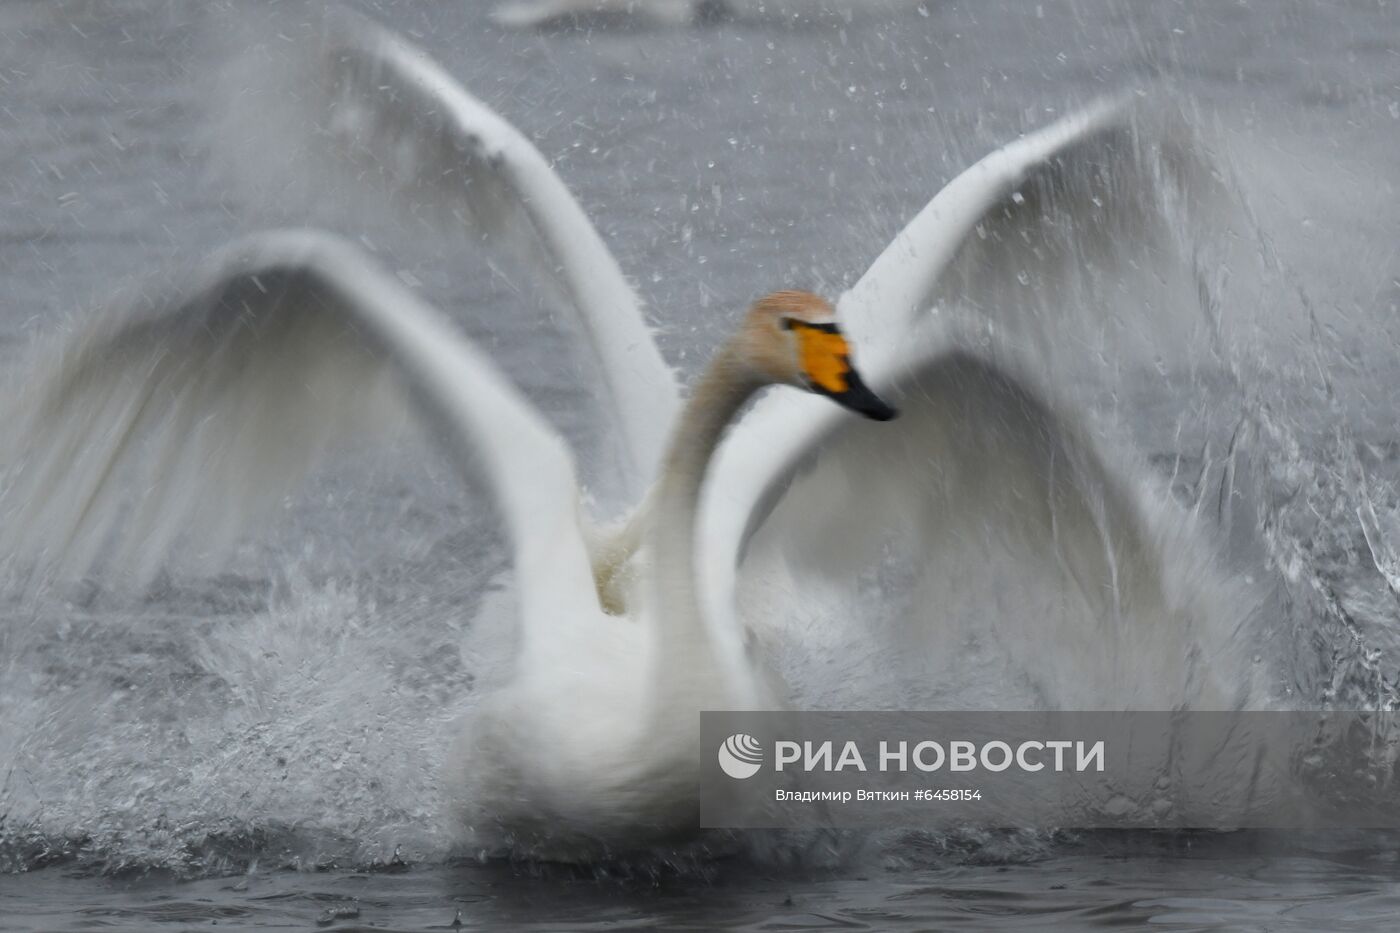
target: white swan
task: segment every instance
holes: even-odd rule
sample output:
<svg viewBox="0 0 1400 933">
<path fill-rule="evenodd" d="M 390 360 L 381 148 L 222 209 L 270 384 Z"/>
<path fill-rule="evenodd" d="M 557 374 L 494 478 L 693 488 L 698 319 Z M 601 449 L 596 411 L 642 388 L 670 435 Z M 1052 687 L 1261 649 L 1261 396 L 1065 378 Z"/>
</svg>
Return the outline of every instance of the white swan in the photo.
<svg viewBox="0 0 1400 933">
<path fill-rule="evenodd" d="M 730 7 L 722 0 L 512 0 L 492 8 L 491 19 L 498 25 L 509 28 L 547 28 L 595 20 L 605 22 L 618 21 L 660 25 L 683 25 L 728 16 Z"/>
<path fill-rule="evenodd" d="M 498 26 L 517 29 L 541 29 L 596 24 L 603 25 L 676 26 L 717 22 L 731 19 L 773 21 L 836 19 L 846 21 L 860 13 L 887 14 L 901 10 L 913 10 L 918 0 L 509 0 L 492 9 L 491 18 Z"/>
<path fill-rule="evenodd" d="M 1070 220 L 1074 233 L 1114 223 L 1142 233 L 1154 202 L 1117 177 L 1103 190 L 1079 183 L 1138 150 L 1123 102 L 1101 103 L 990 155 L 940 192 L 838 305 L 873 385 L 905 408 L 907 420 L 876 435 L 809 405 L 768 397 L 723 440 L 720 433 L 758 381 L 734 376 L 763 355 L 766 378 L 793 379 L 792 358 L 756 352 L 798 338 L 786 330 L 727 349 L 679 426 L 668 416 L 673 384 L 614 262 L 557 178 L 528 143 L 406 43 L 365 25 L 339 36 L 336 82 L 349 138 L 372 158 L 377 133 L 426 143 L 392 167 L 405 192 L 415 192 L 426 153 L 485 182 L 459 194 L 480 222 L 501 214 L 527 218 L 526 238 L 562 280 L 599 354 L 640 476 L 667 431 L 675 438 L 656 494 L 601 559 L 581 510 L 572 457 L 559 438 L 477 350 L 434 311 L 342 240 L 309 231 L 267 234 L 221 252 L 199 278 L 129 318 L 106 320 L 64 347 L 61 361 L 13 397 L 7 426 L 0 549 L 71 557 L 78 567 L 124 540 L 155 561 L 194 514 L 230 530 L 246 521 L 249 504 L 271 500 L 345 424 L 367 414 L 366 388 L 394 382 L 464 474 L 484 483 L 509 533 L 520 599 L 521 650 L 511 683 L 479 707 L 456 762 L 468 820 L 483 834 L 532 853 L 575 857 L 694 829 L 694 712 L 709 705 L 752 709 L 780 701 L 746 634 L 735 613 L 736 567 L 768 568 L 768 546 L 823 551 L 836 521 L 855 531 L 894 517 L 915 531 L 916 589 L 923 593 L 943 551 L 993 527 L 1023 569 L 1042 575 L 1063 619 L 1052 635 L 1144 654 L 1143 664 L 1211 654 L 1206 595 L 1221 587 L 1213 574 L 1172 556 L 1197 540 L 1165 519 L 1131 473 L 1121 473 L 1008 353 L 990 361 L 969 350 L 954 331 L 919 313 L 951 289 L 977 296 L 979 277 L 998 281 L 1047 216 Z M 811 375 L 842 353 L 826 307 L 807 297 L 777 315 L 819 326 L 834 341 L 806 366 Z M 1088 235 L 1071 251 L 1052 250 L 1047 265 L 1073 263 L 1095 239 Z M 122 478 L 165 493 L 124 499 Z M 854 534 L 832 557 L 856 558 L 864 536 Z M 761 307 L 746 333 L 772 322 L 771 304 Z M 630 561 L 631 576 L 613 580 L 614 562 Z M 793 479 L 801 464 L 819 456 L 818 469 Z M 557 740 L 569 754 L 543 754 Z"/>
</svg>

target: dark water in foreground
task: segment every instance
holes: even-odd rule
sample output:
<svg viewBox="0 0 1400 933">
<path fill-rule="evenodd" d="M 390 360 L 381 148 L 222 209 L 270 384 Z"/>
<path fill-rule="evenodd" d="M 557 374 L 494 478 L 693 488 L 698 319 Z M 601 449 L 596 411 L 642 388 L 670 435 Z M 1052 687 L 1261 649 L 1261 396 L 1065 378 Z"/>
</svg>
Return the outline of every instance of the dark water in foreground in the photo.
<svg viewBox="0 0 1400 933">
<path fill-rule="evenodd" d="M 131 879 L 74 876 L 60 869 L 0 879 L 0 930 L 13 931 L 232 928 L 375 930 L 740 930 L 744 931 L 1009 929 L 1018 930 L 1136 929 L 1150 925 L 1175 930 L 1388 930 L 1400 914 L 1400 867 L 1390 838 L 1303 840 L 1256 834 L 1239 836 L 1091 837 L 1059 842 L 1054 855 L 1010 864 L 949 863 L 932 869 L 889 864 L 784 873 L 719 859 L 697 877 L 571 873 L 557 868 L 457 865 L 387 871 L 252 872 L 231 877 L 175 882 L 159 874 Z"/>
<path fill-rule="evenodd" d="M 1290 834 L 889 837 L 809 842 L 768 857 L 683 860 L 684 869 L 585 869 L 456 862 L 437 808 L 436 766 L 448 717 L 479 673 L 457 646 L 504 563 L 488 519 L 463 498 L 451 473 L 412 439 L 390 451 L 361 452 L 319 475 L 270 530 L 218 574 L 180 571 L 140 598 L 85 592 L 4 608 L 0 620 L 0 869 L 0 931 L 246 928 L 481 929 L 1072 929 L 1158 925 L 1185 930 L 1386 929 L 1400 921 L 1400 837 Z M 804 25 L 743 21 L 705 29 L 513 35 L 492 30 L 479 3 L 385 3 L 359 5 L 410 35 L 539 144 L 583 203 L 646 299 L 669 361 L 692 375 L 727 324 L 724 313 L 777 283 L 848 285 L 908 217 L 971 158 L 1095 94 L 1147 84 L 1187 99 L 1198 126 L 1215 134 L 1291 284 L 1277 319 L 1236 322 L 1257 340 L 1239 364 L 1250 406 L 1277 430 L 1262 441 L 1275 564 L 1296 613 L 1279 638 L 1321 659 L 1286 669 L 1273 687 L 1298 704 L 1393 708 L 1400 698 L 1400 610 L 1357 516 L 1373 507 L 1382 533 L 1400 529 L 1395 347 L 1400 284 L 1400 12 L 1392 2 L 928 3 L 898 13 L 861 11 Z M 268 6 L 155 0 L 116 4 L 22 0 L 0 7 L 0 356 L 13 360 L 33 338 L 103 304 L 117 282 L 193 258 L 236 234 L 288 219 L 243 204 L 210 181 L 205 120 L 222 12 Z M 566 338 L 480 260 L 369 224 L 349 232 L 381 248 L 394 269 L 467 325 L 572 439 L 587 447 L 592 414 L 558 352 Z M 1171 383 L 1129 377 L 1103 399 L 1165 477 L 1246 404 L 1203 377 Z"/>
</svg>

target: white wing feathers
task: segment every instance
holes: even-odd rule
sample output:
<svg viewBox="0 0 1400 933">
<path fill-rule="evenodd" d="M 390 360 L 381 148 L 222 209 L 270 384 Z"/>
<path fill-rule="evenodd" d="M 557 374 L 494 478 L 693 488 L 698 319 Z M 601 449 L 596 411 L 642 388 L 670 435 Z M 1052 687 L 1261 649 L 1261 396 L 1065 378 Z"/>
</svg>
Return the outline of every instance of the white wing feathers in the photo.
<svg viewBox="0 0 1400 933">
<path fill-rule="evenodd" d="M 982 241 L 973 234 L 994 215 L 1021 206 L 1013 201 L 1036 173 L 1053 172 L 1059 164 L 1130 128 L 1129 97 L 1121 96 L 1103 100 L 991 153 L 963 171 L 933 197 L 880 254 L 860 280 L 840 301 L 839 310 L 845 323 L 871 355 L 863 364 L 867 369 L 880 367 L 897 345 L 915 315 L 930 308 L 951 262 Z M 1031 208 L 1014 212 L 1024 217 Z"/>
<path fill-rule="evenodd" d="M 907 652 L 898 664 L 917 682 L 945 684 L 952 678 L 927 676 L 967 637 L 995 643 L 1026 677 L 1035 703 L 1062 708 L 1092 708 L 1106 697 L 1120 708 L 1174 708 L 1184 703 L 1228 709 L 1237 699 L 1232 686 L 1215 681 L 1212 668 L 1234 631 L 1214 628 L 1220 611 L 1238 597 L 1210 565 L 1210 551 L 1191 535 L 1183 512 L 1166 508 L 1112 452 L 1107 453 L 1032 379 L 957 349 L 941 335 L 913 354 L 907 370 L 885 391 L 902 413 L 897 433 L 851 418 L 823 444 L 816 465 L 793 482 L 750 545 L 756 573 L 774 579 L 774 558 L 802 580 L 853 579 L 873 572 L 885 602 L 899 606 L 893 621 L 864 620 L 863 643 L 902 646 Z M 967 701 L 1007 703 L 1008 692 L 992 689 Z M 1177 683 L 1166 676 L 1162 664 L 1186 664 Z M 923 695 L 925 702 L 957 702 L 955 697 Z"/>
<path fill-rule="evenodd" d="M 859 364 L 869 383 L 881 392 L 895 379 L 894 358 L 910 337 L 916 317 L 932 305 L 940 277 L 967 246 L 980 221 L 1008 206 L 1009 200 L 1033 172 L 1055 167 L 1053 161 L 1101 136 L 1122 129 L 1128 119 L 1125 99 L 1102 102 L 985 156 L 946 185 L 893 240 L 851 290 L 838 301 L 838 314 L 859 349 Z M 729 619 L 734 595 L 734 573 L 744 542 L 764 516 L 766 509 L 803 460 L 811 457 L 820 441 L 848 419 L 846 414 L 822 400 L 790 393 L 771 393 L 732 431 L 713 464 L 706 492 L 701 563 L 712 599 L 710 618 Z"/>
<path fill-rule="evenodd" d="M 1043 272 L 1066 275 L 1095 248 L 1116 249 L 1113 234 L 1126 228 L 1148 232 L 1159 193 L 1109 177 L 1098 187 L 1078 184 L 1078 176 L 1141 175 L 1140 157 L 1126 101 L 1120 98 L 1092 106 L 987 156 L 947 185 L 899 235 L 837 307 L 857 346 L 857 361 L 871 386 L 903 411 L 895 426 L 867 425 L 819 399 L 793 393 L 771 393 L 732 431 L 712 466 L 703 504 L 700 564 L 712 633 L 731 665 L 745 665 L 743 635 L 733 616 L 745 543 L 764 522 L 773 548 L 810 556 L 839 537 L 847 559 L 859 565 L 861 536 L 879 538 L 881 525 L 902 526 L 913 535 L 896 546 L 923 561 L 911 589 L 940 576 L 935 564 L 970 533 L 1028 552 L 1023 567 L 1039 562 L 1054 592 L 1074 595 L 1082 609 L 1078 632 L 1098 633 L 1081 618 L 1119 619 L 1125 601 L 1161 603 L 1161 566 L 1154 565 L 1140 491 L 1106 466 L 1088 435 L 1070 419 L 1054 412 L 1017 354 L 1002 350 L 995 363 L 979 358 L 955 321 L 968 319 L 965 313 L 918 319 L 932 305 L 952 305 L 997 317 L 1002 279 L 1015 279 L 1017 260 L 1031 253 Z M 1042 235 L 1048 221 L 1063 221 L 1068 242 L 1051 246 Z"/>
<path fill-rule="evenodd" d="M 652 477 L 679 403 L 675 378 L 660 355 L 634 293 L 591 221 L 543 156 L 524 135 L 463 88 L 450 74 L 414 45 L 362 17 L 333 10 L 319 43 L 298 44 L 295 60 L 274 63 L 294 71 L 269 81 L 257 73 L 275 65 L 251 53 L 230 83 L 242 90 L 226 105 L 227 116 L 214 151 L 231 161 L 235 179 L 254 189 L 266 189 L 281 202 L 309 184 L 324 185 L 327 172 L 339 179 L 336 200 L 373 198 L 375 206 L 441 229 L 457 229 L 506 249 L 520 262 L 529 279 L 572 308 L 600 368 L 609 416 L 618 423 L 634 501 Z M 286 86 L 298 89 L 288 100 Z"/>
<path fill-rule="evenodd" d="M 230 540 L 260 508 L 275 503 L 327 445 L 350 431 L 384 425 L 388 383 L 404 389 L 410 408 L 473 481 L 484 481 L 514 542 L 521 574 L 549 565 L 549 584 L 524 591 L 568 592 L 576 570 L 583 572 L 581 593 L 593 593 L 581 536 L 573 461 L 563 441 L 456 328 L 344 240 L 314 231 L 278 231 L 249 238 L 219 252 L 190 286 L 150 300 L 127 316 L 106 316 L 75 338 L 62 341 L 57 359 L 41 359 L 32 383 L 19 386 L 3 415 L 13 461 L 3 464 L 1 551 L 87 570 L 98 553 L 138 555 L 148 576 L 181 530 L 198 523 L 212 540 Z"/>
<path fill-rule="evenodd" d="M 917 316 L 934 304 L 941 279 L 955 260 L 974 258 L 978 225 L 1016 205 L 1011 203 L 1033 175 L 1067 174 L 1076 153 L 1088 150 L 1108 136 L 1120 134 L 1130 126 L 1127 99 L 1119 98 L 1098 103 L 984 157 L 945 186 L 893 240 L 851 290 L 838 301 L 838 314 L 858 347 L 860 368 L 877 391 L 895 378 L 895 358 L 914 333 Z M 847 418 L 844 412 L 816 398 L 773 393 L 734 429 L 712 469 L 713 533 L 729 554 L 720 560 L 731 564 L 744 538 L 762 515 L 759 507 L 823 438 Z M 1009 212 L 1013 218 L 1035 219 L 1030 210 Z"/>
</svg>

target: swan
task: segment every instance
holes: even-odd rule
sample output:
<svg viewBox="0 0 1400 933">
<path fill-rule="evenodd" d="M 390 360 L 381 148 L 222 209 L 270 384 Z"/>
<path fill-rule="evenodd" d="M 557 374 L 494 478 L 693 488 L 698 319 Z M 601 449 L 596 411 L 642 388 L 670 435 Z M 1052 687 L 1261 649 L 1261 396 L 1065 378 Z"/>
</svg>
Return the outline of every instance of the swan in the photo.
<svg viewBox="0 0 1400 933">
<path fill-rule="evenodd" d="M 39 555 L 77 569 L 132 551 L 151 569 L 192 524 L 225 539 L 243 528 L 338 437 L 387 420 L 378 402 L 396 397 L 494 507 L 507 533 L 519 597 L 519 647 L 508 682 L 469 712 L 449 764 L 457 815 L 479 838 L 518 853 L 577 859 L 694 831 L 697 710 L 770 708 L 791 701 L 765 650 L 784 637 L 781 614 L 752 613 L 743 578 L 781 576 L 797 559 L 817 560 L 838 580 L 898 527 L 917 566 L 910 590 L 929 597 L 950 548 L 1013 545 L 1015 569 L 1043 582 L 1055 609 L 1047 637 L 1067 640 L 1129 691 L 1123 704 L 1156 708 L 1165 698 L 1142 691 L 1143 667 L 1186 657 L 1191 695 L 1230 704 L 1232 687 L 1202 660 L 1219 657 L 1218 607 L 1233 597 L 1189 523 L 1145 490 L 1141 474 L 1113 457 L 1018 352 L 988 347 L 976 313 L 968 332 L 929 308 L 997 296 L 1009 269 L 1033 256 L 1040 284 L 1109 247 L 1148 238 L 1158 199 L 1125 98 L 1103 100 L 993 152 L 952 180 L 905 228 L 834 307 L 810 293 L 780 293 L 758 303 L 681 412 L 680 395 L 621 272 L 572 196 L 530 143 L 406 41 L 353 18 L 330 36 L 320 88 L 339 103 L 329 141 L 372 166 L 401 198 L 462 207 L 442 214 L 501 239 L 556 280 L 602 367 L 636 495 L 619 531 L 594 526 L 569 447 L 468 338 L 350 242 L 315 230 L 272 231 L 224 248 L 191 277 L 67 338 L 6 398 L 0 553 Z M 818 394 L 877 419 L 900 407 L 899 425 L 866 427 Z M 808 393 L 770 392 L 735 422 L 737 411 L 766 382 L 796 384 Z M 1067 224 L 1072 249 L 1046 237 L 1047 218 Z M 162 495 L 123 496 L 132 479 Z M 930 633 L 951 620 L 915 613 Z M 1047 681 L 1072 681 L 1076 672 L 1048 671 Z M 399 158 L 376 161 L 386 139 Z M 1186 185 L 1180 161 L 1165 180 Z"/>
<path fill-rule="evenodd" d="M 489 17 L 499 26 L 518 29 L 544 29 L 592 20 L 633 22 L 657 25 L 682 25 L 717 20 L 731 15 L 729 4 L 721 0 L 608 0 L 515 0 L 494 7 Z"/>
<path fill-rule="evenodd" d="M 917 0 L 510 0 L 493 8 L 489 16 L 496 25 L 511 29 L 547 29 L 592 23 L 652 26 L 679 26 L 720 22 L 733 19 L 792 21 L 829 18 L 849 21 L 851 16 L 861 12 L 884 14 L 914 9 Z"/>
</svg>

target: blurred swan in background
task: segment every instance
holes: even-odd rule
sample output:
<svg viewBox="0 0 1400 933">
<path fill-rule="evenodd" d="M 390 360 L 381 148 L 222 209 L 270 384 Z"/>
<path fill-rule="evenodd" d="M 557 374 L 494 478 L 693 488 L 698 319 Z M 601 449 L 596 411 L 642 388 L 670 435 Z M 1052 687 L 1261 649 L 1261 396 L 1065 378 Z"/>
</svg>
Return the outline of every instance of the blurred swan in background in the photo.
<svg viewBox="0 0 1400 933">
<path fill-rule="evenodd" d="M 514 0 L 495 6 L 490 17 L 498 25 L 509 28 L 547 28 L 588 21 L 617 21 L 659 25 L 681 25 L 723 18 L 730 15 L 730 6 L 723 0 Z"/>
<path fill-rule="evenodd" d="M 988 155 L 938 192 L 831 312 L 815 297 L 762 301 L 741 335 L 746 351 L 722 350 L 679 422 L 680 396 L 619 267 L 573 198 L 533 145 L 408 42 L 356 17 L 341 17 L 302 64 L 316 75 L 295 106 L 320 108 L 317 167 L 341 166 L 390 193 L 396 206 L 469 228 L 549 279 L 578 320 L 605 379 L 633 510 L 614 530 L 594 530 L 567 446 L 484 355 L 429 306 L 342 239 L 306 230 L 266 234 L 226 249 L 192 282 L 66 340 L 6 408 L 3 549 L 83 570 L 99 555 L 133 554 L 148 575 L 184 528 L 232 537 L 338 437 L 386 420 L 380 397 L 397 397 L 476 487 L 483 487 L 509 534 L 518 595 L 519 643 L 506 687 L 476 702 L 451 765 L 463 817 L 483 841 L 525 853 L 574 859 L 693 829 L 697 710 L 770 707 L 787 699 L 769 667 L 788 646 L 859 634 L 870 674 L 904 686 L 890 660 L 930 652 L 964 612 L 1028 668 L 1047 639 L 1076 647 L 1057 654 L 1075 670 L 1039 669 L 1038 702 L 1073 708 L 1088 677 L 1124 708 L 1237 705 L 1249 691 L 1225 652 L 1244 608 L 1184 513 L 1149 489 L 1136 462 L 1104 449 L 1018 347 L 994 342 L 984 314 L 1029 267 L 1046 302 L 1065 298 L 1057 283 L 1112 266 L 1118 250 L 1151 242 L 1164 187 L 1192 184 L 1188 165 L 1142 141 L 1125 99 L 1102 101 Z M 872 392 L 903 410 L 898 426 L 870 426 L 807 394 L 771 393 L 729 431 L 724 430 L 760 383 L 743 372 L 817 388 L 848 365 L 841 321 Z M 805 601 L 885 563 L 912 606 L 899 626 L 880 629 L 871 597 L 856 592 L 854 616 L 830 612 L 816 632 Z M 988 588 L 1025 601 L 1014 623 L 976 612 Z M 832 338 L 813 341 L 810 359 L 794 327 Z M 1180 661 L 1179 677 L 1141 676 Z M 123 492 L 133 481 L 148 492 L 134 501 Z M 799 604 L 806 629 L 789 627 Z"/>
<path fill-rule="evenodd" d="M 860 13 L 888 13 L 920 6 L 919 0 L 508 0 L 492 8 L 491 18 L 499 26 L 517 29 L 547 29 L 563 27 L 596 25 L 647 26 L 681 26 L 733 20 L 799 21 L 832 18 L 846 20 Z"/>
</svg>

